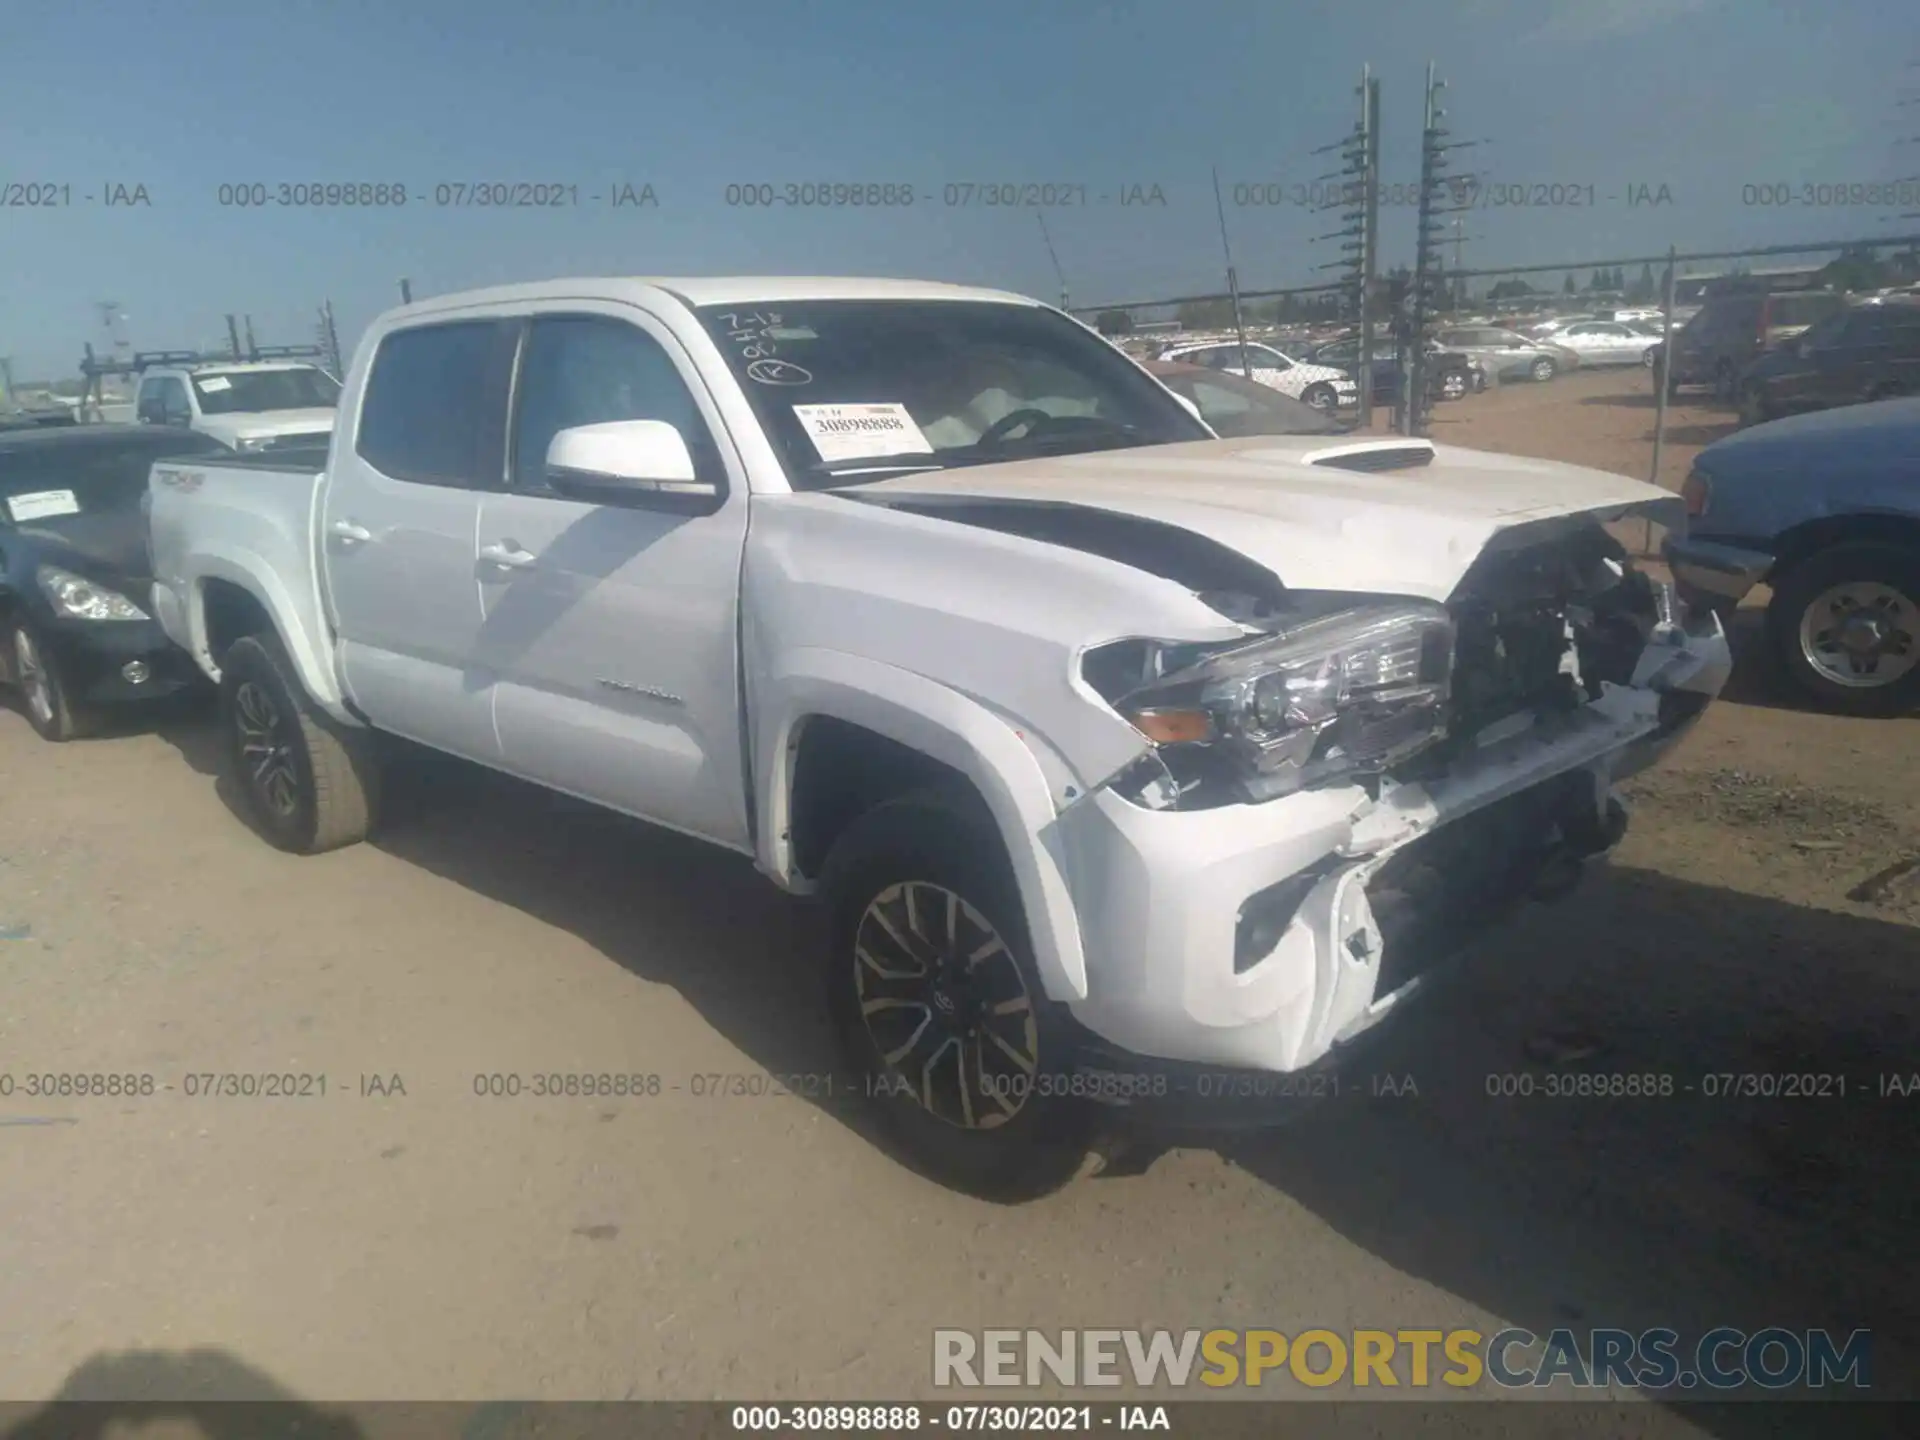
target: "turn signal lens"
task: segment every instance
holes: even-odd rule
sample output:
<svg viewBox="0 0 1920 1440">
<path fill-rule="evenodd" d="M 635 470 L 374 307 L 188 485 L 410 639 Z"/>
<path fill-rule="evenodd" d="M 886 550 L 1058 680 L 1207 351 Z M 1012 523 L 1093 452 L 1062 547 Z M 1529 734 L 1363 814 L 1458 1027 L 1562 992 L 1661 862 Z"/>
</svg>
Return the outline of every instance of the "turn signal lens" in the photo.
<svg viewBox="0 0 1920 1440">
<path fill-rule="evenodd" d="M 1157 744 L 1206 743 L 1216 738 L 1213 721 L 1207 710 L 1152 708 L 1129 712 L 1127 718 L 1142 734 Z"/>
<path fill-rule="evenodd" d="M 1681 493 L 1689 518 L 1697 518 L 1705 515 L 1710 501 L 1711 489 L 1710 483 L 1701 472 L 1695 470 L 1690 472 L 1683 483 Z"/>
</svg>

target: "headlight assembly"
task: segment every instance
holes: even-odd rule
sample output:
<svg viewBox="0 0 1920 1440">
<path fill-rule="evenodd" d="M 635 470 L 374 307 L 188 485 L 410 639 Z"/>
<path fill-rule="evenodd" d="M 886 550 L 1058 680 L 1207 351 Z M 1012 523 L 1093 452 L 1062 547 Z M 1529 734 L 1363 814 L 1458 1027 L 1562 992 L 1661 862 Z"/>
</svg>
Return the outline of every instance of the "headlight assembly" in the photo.
<svg viewBox="0 0 1920 1440">
<path fill-rule="evenodd" d="M 1175 758 L 1198 753 L 1225 761 L 1248 799 L 1266 799 L 1346 774 L 1387 768 L 1441 740 L 1447 732 L 1454 627 L 1444 607 L 1418 602 L 1389 602 L 1346 609 L 1304 621 L 1276 635 L 1220 651 L 1149 680 L 1112 701 L 1116 709 L 1159 748 L 1170 770 L 1188 769 Z"/>
<path fill-rule="evenodd" d="M 56 612 L 64 618 L 103 621 L 140 621 L 148 618 L 145 612 L 123 596 L 73 573 L 51 566 L 42 566 L 36 571 L 38 584 Z"/>
</svg>

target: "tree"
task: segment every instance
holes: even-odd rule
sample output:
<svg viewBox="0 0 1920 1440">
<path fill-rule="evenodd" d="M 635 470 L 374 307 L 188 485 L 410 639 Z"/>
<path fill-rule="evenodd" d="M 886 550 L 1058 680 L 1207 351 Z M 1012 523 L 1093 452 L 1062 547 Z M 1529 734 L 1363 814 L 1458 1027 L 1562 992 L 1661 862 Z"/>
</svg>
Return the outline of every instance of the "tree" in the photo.
<svg viewBox="0 0 1920 1440">
<path fill-rule="evenodd" d="M 1572 273 L 1568 272 L 1565 276 L 1563 284 L 1563 293 L 1567 295 L 1577 294 L 1578 288 L 1577 283 Z"/>
<path fill-rule="evenodd" d="M 1111 337 L 1130 335 L 1133 330 L 1133 321 L 1129 312 L 1122 310 L 1107 310 L 1099 312 L 1096 318 L 1095 327 L 1103 335 Z"/>
<path fill-rule="evenodd" d="M 1627 297 L 1631 303 L 1644 304 L 1653 300 L 1656 295 L 1656 281 L 1649 262 L 1643 264 L 1643 268 L 1640 276 L 1627 293 Z"/>
<path fill-rule="evenodd" d="M 1888 284 L 1888 267 L 1879 260 L 1873 248 L 1869 246 L 1856 246 L 1843 251 L 1839 257 L 1822 268 L 1817 277 L 1821 283 L 1831 288 L 1853 291 L 1872 290 Z"/>
<path fill-rule="evenodd" d="M 1527 296 L 1535 293 L 1532 286 L 1523 280 L 1516 278 L 1498 282 L 1489 289 L 1487 298 L 1494 301 Z"/>
</svg>

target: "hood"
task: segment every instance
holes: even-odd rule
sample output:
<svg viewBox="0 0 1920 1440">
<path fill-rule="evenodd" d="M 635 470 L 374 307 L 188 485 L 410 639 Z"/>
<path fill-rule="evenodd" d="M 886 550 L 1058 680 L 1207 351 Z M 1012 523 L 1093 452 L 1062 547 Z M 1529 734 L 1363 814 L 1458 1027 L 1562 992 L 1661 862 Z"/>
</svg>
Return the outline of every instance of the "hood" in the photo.
<svg viewBox="0 0 1920 1440">
<path fill-rule="evenodd" d="M 1478 555 L 1501 531 L 1588 513 L 1606 521 L 1636 510 L 1678 511 L 1678 497 L 1640 481 L 1582 467 L 1408 440 L 1267 436 L 1138 448 L 903 476 L 847 489 L 850 498 L 961 518 L 966 505 L 986 502 L 1111 513 L 1196 534 L 1257 563 L 1289 588 L 1404 595 L 1445 601 Z M 1399 454 L 1412 460 L 1405 468 L 1362 469 Z"/>
<path fill-rule="evenodd" d="M 1801 458 L 1818 461 L 1823 471 L 1836 462 L 1858 462 L 1912 468 L 1920 457 L 1920 398 L 1906 398 L 1843 406 L 1779 419 L 1738 431 L 1703 449 L 1694 464 L 1715 477 L 1751 465 L 1772 470 Z"/>
<path fill-rule="evenodd" d="M 14 532 L 28 552 L 24 557 L 31 565 L 51 564 L 115 589 L 144 606 L 150 577 L 145 518 L 138 509 L 121 509 L 43 518 L 18 526 Z"/>
<path fill-rule="evenodd" d="M 257 412 L 243 412 L 203 417 L 197 428 L 216 437 L 274 438 L 289 435 L 330 433 L 335 421 L 337 412 L 329 407 Z"/>
</svg>

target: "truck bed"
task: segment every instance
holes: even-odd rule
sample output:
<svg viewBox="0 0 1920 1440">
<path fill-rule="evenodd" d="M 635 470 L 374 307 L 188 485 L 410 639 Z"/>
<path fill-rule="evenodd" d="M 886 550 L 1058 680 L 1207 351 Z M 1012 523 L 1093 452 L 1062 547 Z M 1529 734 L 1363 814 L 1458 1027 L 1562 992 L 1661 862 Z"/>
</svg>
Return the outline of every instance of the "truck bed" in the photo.
<svg viewBox="0 0 1920 1440">
<path fill-rule="evenodd" d="M 264 574 L 281 593 L 272 597 L 281 622 L 280 639 L 305 680 L 323 697 L 335 692 L 331 663 L 324 652 L 325 608 L 315 540 L 327 457 L 325 450 L 304 448 L 265 455 L 219 454 L 158 462 L 150 472 L 148 506 L 154 616 L 171 639 L 187 650 L 210 678 L 218 679 L 218 664 L 205 633 L 197 633 L 193 617 L 204 608 L 189 604 L 196 588 L 209 590 L 226 580 L 241 583 Z"/>
</svg>

